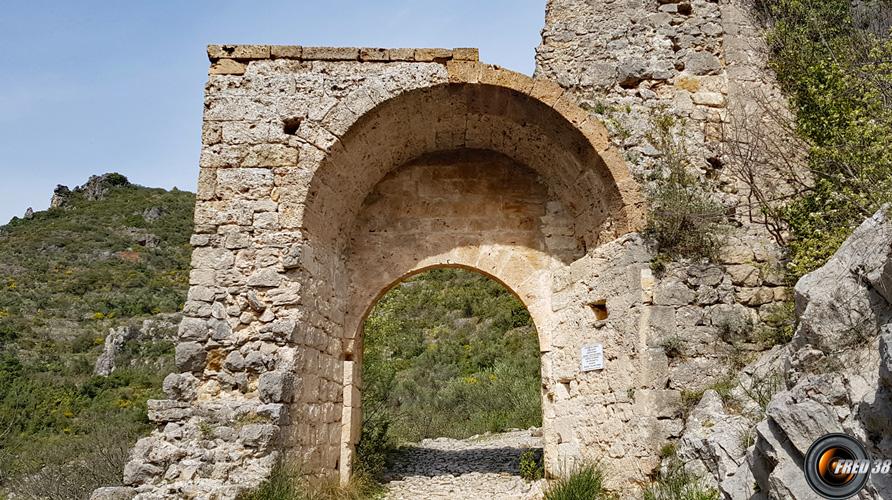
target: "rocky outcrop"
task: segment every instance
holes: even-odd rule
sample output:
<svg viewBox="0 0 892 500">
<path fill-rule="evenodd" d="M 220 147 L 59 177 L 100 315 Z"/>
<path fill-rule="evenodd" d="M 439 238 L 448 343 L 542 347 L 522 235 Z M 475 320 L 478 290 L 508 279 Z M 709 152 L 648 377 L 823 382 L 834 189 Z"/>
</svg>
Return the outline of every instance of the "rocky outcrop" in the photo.
<svg viewBox="0 0 892 500">
<path fill-rule="evenodd" d="M 50 204 L 50 208 L 63 208 L 68 206 L 74 194 L 78 193 L 83 195 L 88 200 L 102 200 L 111 188 L 122 186 L 129 186 L 131 182 L 123 175 L 115 172 L 98 175 L 92 175 L 84 185 L 78 186 L 71 190 L 66 186 L 58 184 L 55 189 Z"/>
<path fill-rule="evenodd" d="M 892 221 L 884 207 L 857 229 L 823 267 L 803 277 L 795 286 L 796 308 L 799 324 L 790 345 L 766 353 L 742 372 L 739 385 L 733 393 L 744 416 L 728 414 L 714 394 L 708 392 L 691 414 L 679 444 L 679 457 L 685 460 L 689 468 L 716 481 L 725 497 L 733 499 L 798 499 L 815 498 L 802 473 L 803 458 L 810 444 L 826 433 L 843 432 L 858 438 L 873 456 L 892 457 L 892 337 Z M 874 475 L 858 498 L 892 498 L 892 484 L 887 475 Z M 729 441 L 728 430 L 733 423 L 752 435 L 748 449 Z M 709 430 L 704 430 L 704 419 L 714 423 Z M 773 383 L 765 383 L 774 374 Z"/>
<path fill-rule="evenodd" d="M 164 314 L 143 320 L 141 324 L 132 324 L 124 325 L 110 329 L 105 339 L 102 354 L 98 357 L 94 367 L 94 374 L 101 376 L 109 376 L 116 368 L 116 358 L 127 341 L 136 340 L 143 342 L 164 340 L 175 341 L 177 337 L 178 325 L 181 319 L 181 314 Z"/>
<path fill-rule="evenodd" d="M 726 410 L 719 394 L 713 390 L 707 390 L 686 421 L 686 429 L 678 444 L 677 457 L 686 463 L 688 470 L 704 478 L 733 476 L 742 463 L 745 447 L 746 432 L 751 424 L 747 418 L 739 415 L 729 414 Z"/>
</svg>

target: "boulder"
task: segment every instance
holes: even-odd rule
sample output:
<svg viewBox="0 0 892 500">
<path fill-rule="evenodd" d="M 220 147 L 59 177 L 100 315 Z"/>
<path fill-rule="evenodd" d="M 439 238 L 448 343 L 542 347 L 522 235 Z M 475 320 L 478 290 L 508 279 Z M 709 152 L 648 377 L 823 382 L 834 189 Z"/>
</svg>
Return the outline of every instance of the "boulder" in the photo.
<svg viewBox="0 0 892 500">
<path fill-rule="evenodd" d="M 810 345 L 826 353 L 832 352 L 876 336 L 878 332 L 878 326 L 889 322 L 892 317 L 892 309 L 888 299 L 892 288 L 892 223 L 886 214 L 885 206 L 873 216 L 860 225 L 824 266 L 802 277 L 795 285 L 795 302 L 799 325 L 793 337 L 793 345 L 798 349 Z"/>
<path fill-rule="evenodd" d="M 728 414 L 718 393 L 713 390 L 707 390 L 687 419 L 686 426 L 677 448 L 677 455 L 685 464 L 689 471 L 707 479 L 712 478 L 725 478 L 735 475 L 743 461 L 745 452 L 743 435 L 752 425 L 745 417 Z"/>
<path fill-rule="evenodd" d="M 892 450 L 892 425 L 888 417 L 892 410 L 892 309 L 889 302 L 892 279 L 892 227 L 885 207 L 858 227 L 824 266 L 800 279 L 795 288 L 796 311 L 800 322 L 790 345 L 773 349 L 742 370 L 739 376 L 739 387 L 732 392 L 745 414 L 762 418 L 754 430 L 754 444 L 744 451 L 741 444 L 728 441 L 729 426 L 747 424 L 724 413 L 717 396 L 708 392 L 691 414 L 679 444 L 679 457 L 689 461 L 689 466 L 711 477 L 727 499 L 769 498 L 791 500 L 816 498 L 805 480 L 802 468 L 805 453 L 816 439 L 828 433 L 843 432 L 860 440 L 874 456 L 887 456 Z M 860 498 L 892 498 L 892 480 L 878 474 L 860 494 Z M 733 308 L 716 306 L 711 312 L 713 325 L 731 317 Z M 776 374 L 782 374 L 782 380 L 766 385 Z"/>
</svg>

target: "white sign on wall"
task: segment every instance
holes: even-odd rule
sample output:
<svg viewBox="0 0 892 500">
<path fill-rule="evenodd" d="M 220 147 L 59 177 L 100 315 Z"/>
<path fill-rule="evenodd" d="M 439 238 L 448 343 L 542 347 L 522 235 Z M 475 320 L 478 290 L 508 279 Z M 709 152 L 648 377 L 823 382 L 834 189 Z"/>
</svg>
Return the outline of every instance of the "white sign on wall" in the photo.
<svg viewBox="0 0 892 500">
<path fill-rule="evenodd" d="M 604 369 L 603 350 L 603 346 L 600 344 L 593 344 L 591 345 L 584 345 L 581 349 L 581 371 L 585 372 Z"/>
</svg>

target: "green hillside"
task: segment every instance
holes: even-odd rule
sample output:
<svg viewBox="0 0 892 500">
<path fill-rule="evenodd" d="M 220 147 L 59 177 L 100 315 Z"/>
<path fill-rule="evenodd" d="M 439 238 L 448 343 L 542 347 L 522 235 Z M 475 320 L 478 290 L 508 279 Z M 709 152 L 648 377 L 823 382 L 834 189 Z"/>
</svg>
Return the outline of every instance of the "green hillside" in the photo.
<svg viewBox="0 0 892 500">
<path fill-rule="evenodd" d="M 114 174 L 95 179 L 87 190 L 70 192 L 62 207 L 35 213 L 31 219 L 15 219 L 0 229 L 0 451 L 0 478 L 3 488 L 28 495 L 61 498 L 81 497 L 98 484 L 118 482 L 128 446 L 149 428 L 145 410 L 145 399 L 161 396 L 161 381 L 172 369 L 173 342 L 128 342 L 117 360 L 118 368 L 109 378 L 93 376 L 93 367 L 109 328 L 133 322 L 157 313 L 176 312 L 183 306 L 187 285 L 194 194 L 131 185 L 122 177 Z M 74 456 L 82 461 L 71 465 Z"/>
</svg>

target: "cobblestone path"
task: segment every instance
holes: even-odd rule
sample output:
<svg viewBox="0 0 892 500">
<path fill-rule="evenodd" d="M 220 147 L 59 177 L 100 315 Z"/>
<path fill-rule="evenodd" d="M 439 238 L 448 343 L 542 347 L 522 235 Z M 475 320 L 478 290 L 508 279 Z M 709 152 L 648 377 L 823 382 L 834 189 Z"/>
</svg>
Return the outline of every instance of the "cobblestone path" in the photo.
<svg viewBox="0 0 892 500">
<path fill-rule="evenodd" d="M 388 492 L 384 498 L 388 500 L 431 499 L 531 500 L 541 498 L 544 481 L 528 482 L 518 476 L 518 463 L 520 455 L 527 449 L 541 449 L 541 438 L 533 435 L 530 429 L 496 434 L 483 435 L 461 440 L 445 438 L 427 439 L 402 451 L 386 475 Z"/>
</svg>

